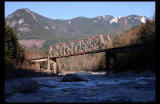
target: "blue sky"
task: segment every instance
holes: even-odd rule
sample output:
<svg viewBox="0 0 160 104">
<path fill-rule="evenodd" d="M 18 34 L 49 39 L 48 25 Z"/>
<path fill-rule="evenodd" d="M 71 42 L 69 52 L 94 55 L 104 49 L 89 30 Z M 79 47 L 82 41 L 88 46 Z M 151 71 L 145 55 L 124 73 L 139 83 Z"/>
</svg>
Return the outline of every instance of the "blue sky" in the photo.
<svg viewBox="0 0 160 104">
<path fill-rule="evenodd" d="M 118 16 L 127 16 L 132 14 L 136 15 L 145 16 L 149 18 L 150 18 L 154 15 L 155 9 L 155 2 L 151 1 L 153 2 L 5 2 L 5 17 L 17 10 L 17 9 L 26 8 L 30 9 L 30 10 L 39 14 L 46 17 L 53 19 L 70 19 L 75 17 L 82 16 L 90 18 L 94 17 L 107 15 Z"/>
</svg>

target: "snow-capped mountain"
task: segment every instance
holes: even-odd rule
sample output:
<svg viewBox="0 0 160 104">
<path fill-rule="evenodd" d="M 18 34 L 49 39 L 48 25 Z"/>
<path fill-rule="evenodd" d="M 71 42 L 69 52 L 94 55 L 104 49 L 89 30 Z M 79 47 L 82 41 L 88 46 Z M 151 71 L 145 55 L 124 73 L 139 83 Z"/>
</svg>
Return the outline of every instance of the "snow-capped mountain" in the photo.
<svg viewBox="0 0 160 104">
<path fill-rule="evenodd" d="M 147 18 L 148 17 L 142 16 L 132 15 L 126 16 L 122 16 L 114 17 L 110 15 L 100 16 L 92 18 L 83 17 L 83 16 L 78 17 L 66 20 L 58 19 L 51 19 L 40 15 L 28 9 L 20 9 L 6 17 L 7 24 L 15 30 L 17 34 L 19 39 L 38 39 L 49 40 L 53 42 L 54 43 L 58 41 L 64 41 L 71 40 L 79 38 L 82 38 L 99 34 L 108 34 L 112 38 L 129 29 L 136 26 L 146 22 Z"/>
</svg>

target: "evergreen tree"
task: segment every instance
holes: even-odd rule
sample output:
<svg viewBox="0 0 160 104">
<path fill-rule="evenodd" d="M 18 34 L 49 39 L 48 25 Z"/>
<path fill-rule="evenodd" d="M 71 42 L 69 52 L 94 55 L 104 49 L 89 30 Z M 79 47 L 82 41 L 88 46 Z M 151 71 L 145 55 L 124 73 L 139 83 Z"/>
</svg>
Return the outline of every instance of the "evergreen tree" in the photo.
<svg viewBox="0 0 160 104">
<path fill-rule="evenodd" d="M 20 46 L 18 42 L 18 40 L 15 33 L 6 23 L 5 21 L 5 30 L 4 39 L 5 37 L 4 42 L 5 42 L 4 47 L 4 51 L 5 59 L 9 60 L 14 59 L 18 60 L 20 56 Z"/>
</svg>

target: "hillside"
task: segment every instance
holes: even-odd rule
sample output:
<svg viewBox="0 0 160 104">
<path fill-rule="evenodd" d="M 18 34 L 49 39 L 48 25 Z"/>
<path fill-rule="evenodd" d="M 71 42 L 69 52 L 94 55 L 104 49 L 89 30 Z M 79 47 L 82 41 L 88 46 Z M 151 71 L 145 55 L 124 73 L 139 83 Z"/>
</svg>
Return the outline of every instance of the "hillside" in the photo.
<svg viewBox="0 0 160 104">
<path fill-rule="evenodd" d="M 142 24 L 133 28 L 132 28 L 129 30 L 124 32 L 119 36 L 114 37 L 113 42 L 113 47 L 119 47 L 131 45 L 136 44 L 150 44 L 155 43 L 155 21 L 154 16 L 152 20 L 147 20 L 145 24 Z"/>
<path fill-rule="evenodd" d="M 43 40 L 43 47 L 39 47 L 44 50 L 48 50 L 48 48 L 51 44 L 55 44 L 57 42 L 72 40 L 85 37 L 92 36 L 99 34 L 107 34 L 112 38 L 119 35 L 124 31 L 141 24 L 141 23 L 145 23 L 147 18 L 143 16 L 140 16 L 134 15 L 114 17 L 109 15 L 94 17 L 95 18 L 78 17 L 67 20 L 57 19 L 50 19 L 33 12 L 31 10 L 27 9 L 20 9 L 6 17 L 7 24 L 15 30 L 17 34 L 19 40 L 26 40 L 31 39 L 36 42 L 38 40 Z M 33 44 L 35 45 L 29 46 L 32 48 L 37 48 L 40 46 Z"/>
</svg>

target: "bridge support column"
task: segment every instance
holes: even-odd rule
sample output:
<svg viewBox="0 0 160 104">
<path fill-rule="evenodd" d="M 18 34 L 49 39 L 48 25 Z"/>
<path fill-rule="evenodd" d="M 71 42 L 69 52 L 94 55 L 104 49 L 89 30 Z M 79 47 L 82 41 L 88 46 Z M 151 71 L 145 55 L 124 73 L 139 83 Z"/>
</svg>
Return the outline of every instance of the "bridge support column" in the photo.
<svg viewBox="0 0 160 104">
<path fill-rule="evenodd" d="M 54 72 L 52 73 L 58 74 L 57 67 L 56 59 L 49 59 L 48 57 L 48 70 L 52 70 Z M 52 68 L 51 69 L 51 67 L 52 67 Z"/>
<path fill-rule="evenodd" d="M 113 57 L 113 70 L 114 72 L 117 71 L 118 62 L 117 55 L 115 52 L 112 57 Z"/>
<path fill-rule="evenodd" d="M 36 68 L 39 72 L 40 70 L 40 63 L 36 62 L 35 64 L 36 66 Z"/>
<path fill-rule="evenodd" d="M 110 73 L 110 59 L 111 55 L 108 51 L 108 54 L 107 52 L 105 53 L 106 59 L 106 75 L 109 75 Z"/>
<path fill-rule="evenodd" d="M 57 65 L 56 61 L 57 60 L 53 61 L 53 71 L 56 75 L 57 73 Z"/>
<path fill-rule="evenodd" d="M 47 70 L 50 70 L 50 59 L 48 57 L 48 65 Z"/>
</svg>

